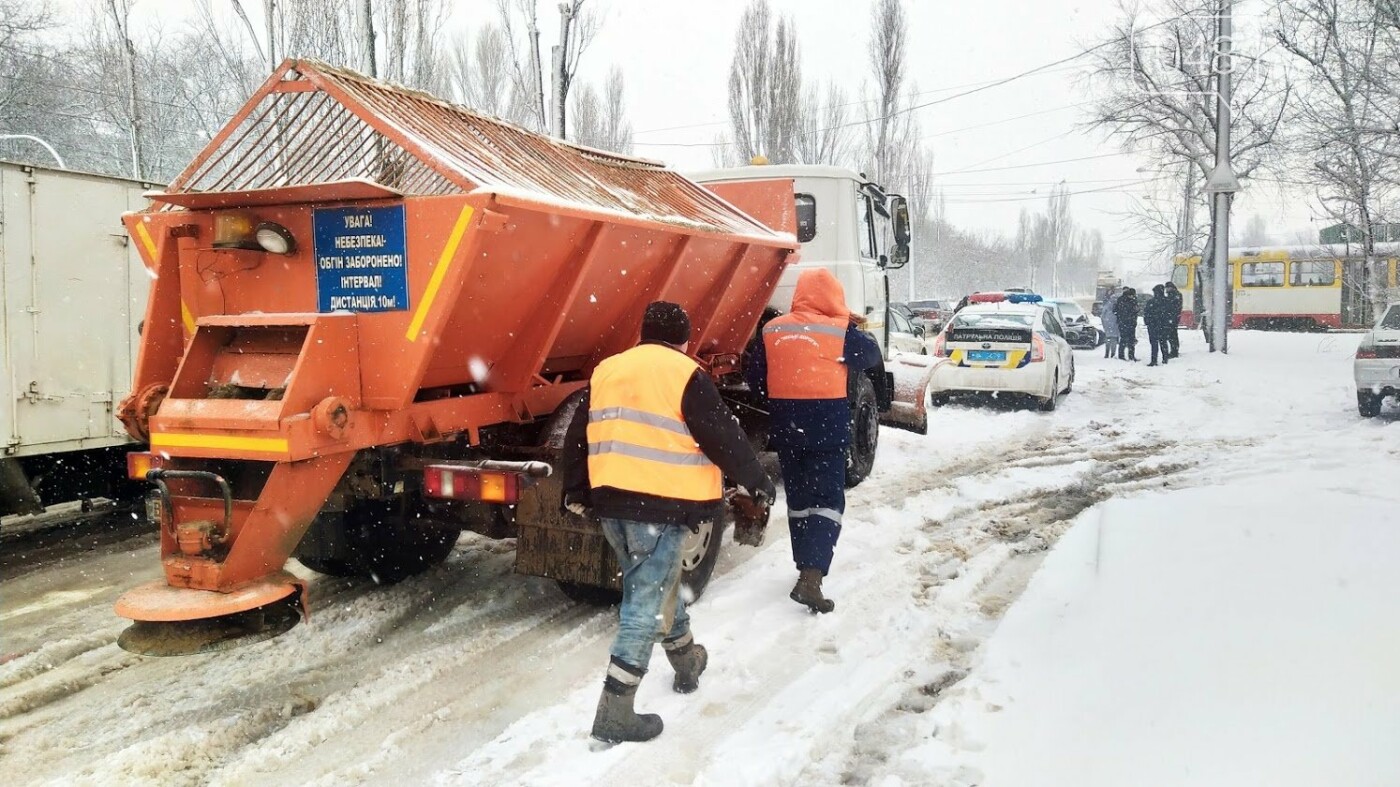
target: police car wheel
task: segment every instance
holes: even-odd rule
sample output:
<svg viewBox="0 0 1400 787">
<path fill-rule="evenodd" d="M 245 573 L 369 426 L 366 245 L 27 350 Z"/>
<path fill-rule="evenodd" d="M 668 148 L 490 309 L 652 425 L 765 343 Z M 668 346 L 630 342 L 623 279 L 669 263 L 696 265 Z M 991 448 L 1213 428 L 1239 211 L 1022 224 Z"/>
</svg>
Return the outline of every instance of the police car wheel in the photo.
<svg viewBox="0 0 1400 787">
<path fill-rule="evenodd" d="M 1052 412 L 1057 409 L 1060 392 L 1060 387 L 1057 371 L 1052 382 L 1051 393 L 1049 397 L 1039 401 L 1038 409 L 1043 412 Z"/>
<path fill-rule="evenodd" d="M 853 488 L 862 482 L 873 470 L 879 434 L 879 412 L 874 387 L 869 378 L 862 374 L 857 376 L 854 386 L 850 443 L 847 450 L 847 467 L 845 483 L 847 488 Z"/>
</svg>

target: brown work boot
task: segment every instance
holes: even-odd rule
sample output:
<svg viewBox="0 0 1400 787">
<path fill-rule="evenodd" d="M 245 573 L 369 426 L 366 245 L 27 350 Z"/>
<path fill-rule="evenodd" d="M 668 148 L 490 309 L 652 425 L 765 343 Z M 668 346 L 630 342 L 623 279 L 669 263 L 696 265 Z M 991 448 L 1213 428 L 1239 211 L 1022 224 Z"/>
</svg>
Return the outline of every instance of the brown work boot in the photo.
<svg viewBox="0 0 1400 787">
<path fill-rule="evenodd" d="M 790 594 L 790 598 L 808 607 L 815 613 L 828 613 L 834 610 L 835 606 L 834 601 L 824 597 L 822 589 L 823 573 L 818 569 L 800 569 L 798 580 Z"/>
<path fill-rule="evenodd" d="M 641 679 L 645 673 L 614 658 L 611 662 L 600 699 L 591 732 L 592 737 L 610 743 L 650 741 L 660 735 L 664 726 L 660 716 L 653 714 L 637 714 L 634 709 L 635 696 Z"/>
<path fill-rule="evenodd" d="M 704 646 L 694 642 L 692 634 L 688 632 L 673 642 L 663 642 L 662 645 L 669 661 L 676 673 L 672 689 L 678 693 L 687 694 L 697 691 L 699 678 L 706 668 L 708 660 L 707 651 Z"/>
</svg>

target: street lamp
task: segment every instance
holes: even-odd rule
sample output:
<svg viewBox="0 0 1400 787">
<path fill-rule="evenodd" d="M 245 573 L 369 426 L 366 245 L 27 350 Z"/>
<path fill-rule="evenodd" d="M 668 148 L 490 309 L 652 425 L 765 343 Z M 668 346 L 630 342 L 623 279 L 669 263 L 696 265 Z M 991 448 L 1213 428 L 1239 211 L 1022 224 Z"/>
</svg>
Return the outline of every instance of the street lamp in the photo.
<svg viewBox="0 0 1400 787">
<path fill-rule="evenodd" d="M 34 142 L 45 148 L 48 152 L 54 158 L 61 169 L 67 169 L 66 165 L 57 151 L 46 141 L 36 136 L 25 134 L 0 134 L 0 141 L 12 139 L 25 140 Z"/>
</svg>

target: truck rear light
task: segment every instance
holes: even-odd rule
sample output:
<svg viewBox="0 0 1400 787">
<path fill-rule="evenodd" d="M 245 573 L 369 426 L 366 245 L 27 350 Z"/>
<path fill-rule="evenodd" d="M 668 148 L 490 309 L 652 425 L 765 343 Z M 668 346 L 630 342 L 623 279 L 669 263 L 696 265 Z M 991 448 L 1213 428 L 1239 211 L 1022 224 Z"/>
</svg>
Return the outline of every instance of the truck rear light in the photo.
<svg viewBox="0 0 1400 787">
<path fill-rule="evenodd" d="M 249 213 L 234 211 L 229 211 L 216 214 L 214 220 L 214 238 L 212 244 L 214 248 L 249 249 L 262 249 L 255 236 L 257 222 Z"/>
<path fill-rule="evenodd" d="M 142 481 L 147 480 L 147 473 L 152 470 L 165 468 L 165 461 L 162 456 L 149 452 L 133 452 L 127 454 L 127 470 L 129 479 Z"/>
<path fill-rule="evenodd" d="M 518 473 L 490 471 L 447 465 L 431 465 L 424 470 L 424 492 L 427 497 L 454 500 L 467 500 L 506 504 L 513 504 L 519 501 L 520 477 Z"/>
<path fill-rule="evenodd" d="M 1041 362 L 1045 361 L 1045 340 L 1038 334 L 1032 335 L 1032 346 L 1030 358 L 1030 362 Z"/>
</svg>

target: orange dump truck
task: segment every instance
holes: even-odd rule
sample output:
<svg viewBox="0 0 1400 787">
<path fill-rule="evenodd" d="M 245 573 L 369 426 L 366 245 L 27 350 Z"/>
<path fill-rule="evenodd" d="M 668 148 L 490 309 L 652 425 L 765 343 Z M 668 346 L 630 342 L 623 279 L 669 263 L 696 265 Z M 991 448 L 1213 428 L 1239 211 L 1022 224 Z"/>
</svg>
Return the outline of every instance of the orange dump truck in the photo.
<svg viewBox="0 0 1400 787">
<path fill-rule="evenodd" d="M 153 279 L 132 396 L 121 404 L 119 418 L 151 451 L 130 456 L 131 474 L 154 482 L 147 513 L 160 527 L 164 580 L 127 591 L 115 610 L 135 622 L 120 640 L 126 649 L 155 654 L 190 653 L 275 635 L 293 626 L 305 610 L 304 583 L 283 568 L 291 556 L 315 571 L 395 581 L 444 560 L 462 529 L 517 539 L 517 570 L 554 578 L 576 598 L 615 592 L 618 572 L 596 524 L 560 513 L 558 485 L 548 476 L 574 401 L 598 362 L 635 344 L 645 304 L 661 298 L 682 304 L 693 318 L 693 354 L 712 375 L 733 387 L 746 345 L 796 249 L 791 180 L 731 186 L 723 198 L 654 163 L 571 146 L 439 101 L 314 62 L 286 61 L 147 211 L 124 217 Z M 693 536 L 685 561 L 692 585 L 703 587 L 716 558 L 724 522 Z M 765 225 L 734 205 L 762 206 Z"/>
</svg>

